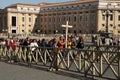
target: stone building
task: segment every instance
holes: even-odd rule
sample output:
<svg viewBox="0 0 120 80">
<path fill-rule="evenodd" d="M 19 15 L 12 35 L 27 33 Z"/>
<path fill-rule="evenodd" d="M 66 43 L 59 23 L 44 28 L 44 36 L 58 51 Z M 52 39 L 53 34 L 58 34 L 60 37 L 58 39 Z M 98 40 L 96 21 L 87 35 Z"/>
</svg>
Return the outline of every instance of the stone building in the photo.
<svg viewBox="0 0 120 80">
<path fill-rule="evenodd" d="M 29 34 L 33 32 L 44 33 L 52 34 L 53 33 L 65 33 L 65 28 L 61 27 L 62 24 L 66 24 L 66 20 L 67 21 L 70 23 L 68 24 L 73 26 L 73 28 L 69 29 L 69 33 L 78 33 L 76 34 L 84 33 L 88 33 L 107 32 L 112 33 L 116 35 L 120 35 L 120 0 L 77 0 L 75 1 L 64 2 L 56 3 L 42 3 L 34 5 L 32 4 L 22 4 L 20 3 L 9 6 L 2 10 L 0 10 L 0 31 L 7 31 L 10 33 L 15 33 L 20 34 L 25 33 Z M 5 30 L 6 29 L 8 30 Z"/>
<path fill-rule="evenodd" d="M 37 20 L 38 18 L 37 17 L 39 13 L 40 9 L 40 7 L 36 5 L 29 4 L 25 4 L 17 3 L 19 4 L 14 4 L 9 6 L 2 10 L 1 9 L 0 16 L 0 20 L 1 24 L 0 22 L 1 28 L 0 26 L 0 31 L 3 32 L 7 31 L 9 33 L 22 34 L 26 33 L 29 34 L 35 30 L 35 28 L 36 30 L 38 25 Z"/>
</svg>

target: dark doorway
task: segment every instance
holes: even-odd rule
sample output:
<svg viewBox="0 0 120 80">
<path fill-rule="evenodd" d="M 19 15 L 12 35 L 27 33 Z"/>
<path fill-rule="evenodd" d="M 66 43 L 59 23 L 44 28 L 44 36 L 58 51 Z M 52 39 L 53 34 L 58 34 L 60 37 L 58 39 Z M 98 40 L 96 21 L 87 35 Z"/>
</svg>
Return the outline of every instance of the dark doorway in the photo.
<svg viewBox="0 0 120 80">
<path fill-rule="evenodd" d="M 16 33 L 16 30 L 12 30 L 12 33 Z"/>
</svg>

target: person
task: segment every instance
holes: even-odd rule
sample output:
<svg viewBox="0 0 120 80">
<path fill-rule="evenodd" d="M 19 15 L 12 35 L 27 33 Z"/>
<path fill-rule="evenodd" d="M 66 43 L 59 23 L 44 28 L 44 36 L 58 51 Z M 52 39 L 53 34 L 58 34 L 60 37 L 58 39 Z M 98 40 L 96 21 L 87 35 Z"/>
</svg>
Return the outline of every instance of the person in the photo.
<svg viewBox="0 0 120 80">
<path fill-rule="evenodd" d="M 16 42 L 12 39 L 11 39 L 10 43 L 10 47 L 13 51 L 15 48 L 15 46 Z"/>
<path fill-rule="evenodd" d="M 35 51 L 38 46 L 36 39 L 33 39 L 31 43 L 30 44 L 30 48 L 32 52 L 32 54 L 30 54 L 36 56 Z M 31 58 L 30 62 L 31 62 L 35 59 Z M 29 66 L 31 65 L 30 63 Z M 36 61 L 36 63 L 37 63 L 37 62 Z"/>
<path fill-rule="evenodd" d="M 47 45 L 46 40 L 46 39 L 43 38 L 41 42 L 41 47 L 46 47 L 46 43 Z"/>
<path fill-rule="evenodd" d="M 105 45 L 105 37 L 102 37 L 101 40 L 102 41 L 102 45 Z"/>
<path fill-rule="evenodd" d="M 72 42 L 70 38 L 68 38 L 67 47 L 67 49 L 71 49 L 72 47 Z"/>
<path fill-rule="evenodd" d="M 15 60 L 16 62 L 16 55 L 12 52 L 15 50 L 15 46 L 16 42 L 12 39 L 11 38 L 9 45 L 10 45 L 9 49 L 11 50 L 8 50 L 10 57 L 9 55 L 9 59 L 8 62 L 13 63 Z"/>
<path fill-rule="evenodd" d="M 6 43 L 4 38 L 1 42 L 1 45 L 4 46 L 5 46 Z"/>
<path fill-rule="evenodd" d="M 27 50 L 28 52 L 29 48 L 28 46 L 30 45 L 30 38 L 28 37 L 23 41 L 22 46 L 23 44 L 22 49 L 23 51 Z M 27 52 L 26 54 L 26 59 L 27 63 L 29 61 L 29 57 Z"/>
<path fill-rule="evenodd" d="M 82 37 L 79 37 L 79 38 L 76 48 L 81 49 L 85 48 L 84 47 L 84 41 Z"/>
<path fill-rule="evenodd" d="M 23 46 L 27 46 L 30 45 L 30 40 L 28 36 L 23 43 Z"/>
<path fill-rule="evenodd" d="M 63 48 L 65 48 L 65 43 L 64 39 L 63 39 L 60 37 L 58 42 L 57 45 L 62 54 L 63 55 L 64 55 L 64 51 Z"/>
<path fill-rule="evenodd" d="M 41 41 L 40 38 L 37 42 L 38 46 L 41 47 Z"/>
<path fill-rule="evenodd" d="M 53 48 L 58 47 L 57 44 L 57 39 L 55 37 L 52 42 L 52 47 L 55 47 Z"/>
<path fill-rule="evenodd" d="M 53 59 L 48 70 L 51 71 L 56 70 L 57 72 L 58 68 L 58 63 L 60 62 L 58 58 L 58 53 L 59 49 L 57 43 L 58 45 L 58 42 L 56 38 L 55 38 L 50 42 L 54 43 L 52 44 L 53 50 L 53 55 L 52 53 Z"/>
<path fill-rule="evenodd" d="M 38 46 L 37 42 L 34 38 L 30 44 L 31 50 L 34 51 L 35 51 L 36 47 L 38 47 Z"/>
</svg>

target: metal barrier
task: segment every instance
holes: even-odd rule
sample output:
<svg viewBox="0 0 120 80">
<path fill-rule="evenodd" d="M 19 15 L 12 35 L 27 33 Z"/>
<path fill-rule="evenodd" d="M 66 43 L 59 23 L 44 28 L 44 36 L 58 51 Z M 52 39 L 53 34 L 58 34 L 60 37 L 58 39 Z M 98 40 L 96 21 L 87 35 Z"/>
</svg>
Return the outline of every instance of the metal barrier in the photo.
<svg viewBox="0 0 120 80">
<path fill-rule="evenodd" d="M 29 67 L 32 63 L 39 64 L 46 66 L 49 66 L 50 69 L 55 69 L 57 70 L 62 69 L 76 72 L 83 73 L 85 77 L 86 76 L 90 76 L 93 78 L 100 77 L 98 78 L 116 79 L 120 79 L 120 50 L 119 46 L 86 46 L 82 49 L 63 49 L 62 51 L 57 48 L 41 48 L 39 47 L 34 50 L 36 51 L 32 51 L 31 48 L 32 47 L 26 47 L 22 46 L 16 47 L 15 48 L 13 51 L 10 47 L 0 46 L 0 58 L 5 60 L 10 61 L 14 60 L 15 61 L 24 62 L 28 63 Z"/>
</svg>

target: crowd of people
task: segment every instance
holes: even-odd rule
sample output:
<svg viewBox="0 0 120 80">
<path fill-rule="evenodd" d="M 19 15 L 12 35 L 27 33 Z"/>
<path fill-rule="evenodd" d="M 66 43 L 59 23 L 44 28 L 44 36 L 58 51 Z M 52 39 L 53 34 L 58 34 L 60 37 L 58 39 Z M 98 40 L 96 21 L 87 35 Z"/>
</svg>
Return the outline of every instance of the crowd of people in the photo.
<svg viewBox="0 0 120 80">
<path fill-rule="evenodd" d="M 92 36 L 92 43 L 94 43 L 96 45 L 106 45 L 113 46 L 118 45 L 116 46 L 120 45 L 120 38 L 118 37 L 107 37 L 101 36 L 103 37 L 99 36 L 100 37 L 96 36 Z"/>
<path fill-rule="evenodd" d="M 37 47 L 57 47 L 61 49 L 62 51 L 62 48 L 72 49 L 75 48 L 81 49 L 84 48 L 84 44 L 85 44 L 83 37 L 79 36 L 81 37 L 74 37 L 76 36 L 72 37 L 74 36 L 69 36 L 67 42 L 65 41 L 65 36 L 61 36 L 59 37 L 55 36 L 54 38 L 50 39 L 46 39 L 44 38 L 36 40 L 38 39 L 31 39 L 28 37 L 24 39 L 16 39 L 12 38 L 8 39 L 10 38 L 6 39 L 1 39 L 0 41 L 0 45 L 9 46 L 14 50 L 15 46 L 22 46 Z M 92 45 L 97 45 L 95 44 L 102 45 L 118 45 L 120 43 L 120 39 L 118 38 L 114 38 L 110 37 L 112 38 L 108 38 L 102 37 L 100 38 L 96 36 L 92 36 L 92 42 L 90 42 L 94 44 Z M 36 48 L 32 48 L 32 51 L 36 50 L 34 49 Z M 67 47 L 65 46 L 66 44 L 67 43 Z"/>
<path fill-rule="evenodd" d="M 0 39 L 0 44 L 1 46 L 5 46 L 9 47 L 8 46 L 14 51 L 16 48 L 15 49 L 16 45 L 18 48 L 19 46 L 26 47 L 31 47 L 28 49 L 32 49 L 31 50 L 34 54 L 34 50 L 35 52 L 37 48 L 36 47 L 48 48 L 48 47 L 56 49 L 59 48 L 59 49 L 63 56 L 64 56 L 65 52 L 65 49 L 63 48 L 71 49 L 73 49 L 69 51 L 73 54 L 74 57 L 77 53 L 74 49 L 83 49 L 86 44 L 85 40 L 83 39 L 86 39 L 81 36 L 80 37 L 72 36 L 68 36 L 68 39 L 66 43 L 65 36 L 61 36 L 59 37 L 55 36 L 54 38 L 50 39 L 43 38 L 41 39 L 42 38 L 38 39 L 32 39 L 28 37 L 24 39 L 18 39 L 12 38 L 4 39 Z M 92 45 L 96 45 L 94 46 L 99 45 L 119 45 L 120 41 L 120 39 L 118 38 L 111 38 L 99 37 L 95 36 L 90 38 L 92 39 L 91 41 Z M 66 45 L 67 42 L 67 47 Z M 55 52 L 54 49 L 53 51 Z M 23 47 L 22 49 L 24 49 Z"/>
<path fill-rule="evenodd" d="M 55 37 L 51 39 L 47 39 L 43 38 L 44 39 L 37 39 L 39 40 L 35 39 L 31 39 L 28 37 L 24 39 L 12 39 L 14 38 L 6 39 L 2 39 L 0 40 L 0 44 L 6 46 L 10 46 L 14 51 L 16 45 L 17 46 L 22 46 L 37 47 L 56 47 L 61 48 L 59 49 L 65 48 L 65 44 L 67 43 L 67 47 L 68 49 L 77 48 L 83 48 L 84 46 L 84 41 L 82 37 L 78 37 L 80 38 L 78 39 L 74 37 L 68 37 L 68 41 L 66 43 L 65 41 L 65 37 L 64 36 L 56 37 L 55 35 Z M 32 48 L 32 51 L 36 50 L 34 49 L 36 48 Z"/>
</svg>

